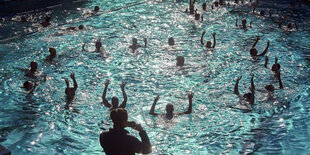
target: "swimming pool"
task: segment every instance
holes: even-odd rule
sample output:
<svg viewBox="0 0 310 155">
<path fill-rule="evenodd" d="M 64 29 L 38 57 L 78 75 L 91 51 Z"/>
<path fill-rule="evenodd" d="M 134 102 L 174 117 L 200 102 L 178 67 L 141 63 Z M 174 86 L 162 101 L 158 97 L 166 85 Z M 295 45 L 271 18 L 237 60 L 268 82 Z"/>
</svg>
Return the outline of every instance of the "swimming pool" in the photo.
<svg viewBox="0 0 310 155">
<path fill-rule="evenodd" d="M 204 21 L 200 22 L 183 12 L 188 6 L 188 1 L 140 1 L 134 0 L 118 1 L 92 1 L 82 4 L 75 4 L 77 9 L 59 7 L 45 12 L 36 12 L 27 14 L 28 20 L 39 21 L 43 20 L 45 13 L 50 14 L 54 22 L 50 28 L 37 29 L 35 24 L 25 24 L 13 21 L 19 17 L 2 18 L 1 26 L 0 59 L 1 74 L 0 97 L 0 125 L 1 143 L 15 154 L 103 154 L 98 140 L 100 132 L 110 128 L 112 124 L 109 118 L 109 110 L 103 105 L 101 97 L 106 79 L 112 79 L 107 95 L 109 101 L 114 94 L 123 100 L 119 85 L 123 79 L 127 82 L 126 91 L 128 98 L 127 107 L 129 118 L 141 124 L 147 132 L 153 146 L 153 154 L 234 154 L 255 152 L 259 154 L 299 154 L 309 152 L 310 124 L 308 120 L 310 108 L 309 87 L 309 55 L 310 43 L 309 22 L 309 5 L 297 11 L 296 19 L 300 27 L 299 31 L 285 32 L 277 27 L 273 20 L 249 14 L 250 8 L 245 6 L 223 7 L 203 13 Z M 253 61 L 248 52 L 258 35 L 262 36 L 256 47 L 261 52 L 265 47 L 268 39 L 271 43 L 267 54 L 270 60 L 269 69 L 273 63 L 276 55 L 279 59 L 284 89 L 274 92 L 274 98 L 269 98 L 266 94 L 257 92 L 255 107 L 251 112 L 247 113 L 228 107 L 238 104 L 239 99 L 233 92 L 236 77 L 243 75 L 239 85 L 240 93 L 247 93 L 250 85 L 250 73 L 254 73 L 256 87 L 261 89 L 268 84 L 279 85 L 270 70 L 263 67 L 264 59 Z M 155 96 L 161 95 L 155 112 L 164 112 L 165 104 L 172 103 L 175 107 L 175 111 L 183 111 L 188 107 L 187 95 L 188 91 L 194 91 L 193 106 L 193 114 L 181 116 L 170 121 L 150 116 L 148 113 Z M 39 85 L 32 96 L 26 96 L 24 91 L 20 88 L 23 82 L 30 79 L 25 77 L 23 69 L 28 67 L 32 60 L 39 62 L 39 70 L 47 75 L 47 81 Z M 74 72 L 79 86 L 74 103 L 66 107 L 64 78 L 69 78 L 70 72 Z M 280 11 L 288 12 L 286 2 L 279 4 L 261 1 L 262 5 L 256 9 L 268 8 L 276 12 L 274 19 L 279 20 Z M 200 36 L 204 29 L 206 33 L 205 40 L 212 40 L 212 32 L 216 32 L 217 44 L 215 50 L 205 50 L 200 43 Z M 245 32 L 235 28 L 235 19 L 238 15 L 239 20 L 245 17 L 249 20 L 253 20 L 253 28 Z M 138 39 L 139 44 L 143 44 L 143 39 L 147 38 L 148 46 L 133 53 L 128 47 L 133 37 Z M 48 47 L 55 47 L 59 55 L 55 62 L 49 63 L 43 60 L 48 55 Z M 57 35 L 64 27 L 85 25 L 85 30 L 61 35 Z M 91 9 L 98 4 L 102 11 L 99 16 L 87 17 L 86 8 Z M 101 37 L 106 55 L 95 53 L 95 41 Z M 186 66 L 182 69 L 175 67 L 175 60 L 178 55 L 184 56 Z M 176 44 L 172 48 L 167 43 L 169 37 L 174 37 Z M 83 42 L 89 52 L 82 51 Z M 133 135 L 138 132 L 129 130 Z"/>
</svg>

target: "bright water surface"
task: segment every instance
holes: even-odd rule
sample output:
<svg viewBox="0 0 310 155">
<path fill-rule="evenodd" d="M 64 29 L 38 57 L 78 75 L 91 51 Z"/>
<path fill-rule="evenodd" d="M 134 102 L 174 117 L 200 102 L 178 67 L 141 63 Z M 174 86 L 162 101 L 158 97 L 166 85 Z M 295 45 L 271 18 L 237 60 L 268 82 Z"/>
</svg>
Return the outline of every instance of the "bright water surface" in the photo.
<svg viewBox="0 0 310 155">
<path fill-rule="evenodd" d="M 36 28 L 37 24 L 26 24 L 13 21 L 20 16 L 2 18 L 0 25 L 1 30 L 0 55 L 1 82 L 0 89 L 0 142 L 15 154 L 103 154 L 98 140 L 100 132 L 112 126 L 109 116 L 109 110 L 103 105 L 101 97 L 106 79 L 112 79 L 107 96 L 109 101 L 114 94 L 123 100 L 119 85 L 123 79 L 127 81 L 126 92 L 128 96 L 127 109 L 129 113 L 129 120 L 133 120 L 141 124 L 147 132 L 153 146 L 153 154 L 237 154 L 241 152 L 263 154 L 307 154 L 310 150 L 310 124 L 308 120 L 310 116 L 309 77 L 310 22 L 309 5 L 297 11 L 296 20 L 300 27 L 299 31 L 286 32 L 282 29 L 278 29 L 273 20 L 280 21 L 279 15 L 289 14 L 287 2 L 261 4 L 257 9 L 270 9 L 276 12 L 273 19 L 259 17 L 248 13 L 251 9 L 247 5 L 236 7 L 223 7 L 203 13 L 204 22 L 195 21 L 193 16 L 182 13 L 188 5 L 187 1 L 170 1 L 106 0 L 104 1 L 91 1 L 76 4 L 72 7 L 59 7 L 46 12 L 30 13 L 25 15 L 35 23 L 42 21 L 46 13 L 52 16 L 53 25 L 48 28 Z M 248 114 L 228 107 L 238 105 L 239 98 L 232 93 L 237 76 L 243 75 L 239 85 L 241 93 L 249 92 L 250 80 L 250 73 L 255 73 L 255 86 L 261 89 L 268 84 L 279 85 L 271 70 L 263 67 L 264 58 L 254 61 L 249 55 L 249 51 L 258 34 L 262 37 L 256 47 L 261 53 L 269 39 L 271 43 L 267 54 L 270 60 L 269 67 L 273 64 L 275 55 L 279 58 L 284 89 L 276 91 L 273 98 L 257 91 L 255 107 Z M 164 112 L 165 104 L 172 103 L 175 107 L 175 111 L 184 111 L 188 108 L 187 92 L 194 91 L 193 114 L 181 116 L 169 121 L 151 116 L 148 113 L 155 96 L 160 95 L 160 99 L 156 108 L 156 112 Z M 40 84 L 31 96 L 26 96 L 24 90 L 20 88 L 23 82 L 30 79 L 24 76 L 24 70 L 33 59 L 39 63 L 39 70 L 48 76 L 47 82 Z M 74 72 L 79 86 L 73 104 L 66 106 L 64 78 L 69 78 L 70 72 Z M 205 50 L 200 43 L 200 36 L 204 29 L 206 33 L 205 40 L 212 40 L 212 32 L 216 32 L 217 44 L 215 50 Z M 240 23 L 243 17 L 253 21 L 254 28 L 246 32 L 235 28 L 235 19 L 238 15 Z M 128 47 L 131 43 L 132 36 L 138 38 L 140 45 L 146 37 L 149 45 L 133 53 Z M 55 47 L 60 56 L 52 64 L 44 61 L 50 47 Z M 64 27 L 81 25 L 86 26 L 85 30 L 58 36 Z M 93 9 L 96 4 L 102 9 L 101 15 L 86 18 L 88 9 Z M 106 54 L 95 53 L 95 41 L 101 37 Z M 178 55 L 184 56 L 186 65 L 183 69 L 175 67 L 175 60 Z M 175 37 L 176 46 L 168 47 L 167 42 L 169 37 Z M 87 42 L 86 49 L 91 52 L 83 52 L 80 47 Z M 138 135 L 136 131 L 128 130 L 133 134 Z"/>
</svg>

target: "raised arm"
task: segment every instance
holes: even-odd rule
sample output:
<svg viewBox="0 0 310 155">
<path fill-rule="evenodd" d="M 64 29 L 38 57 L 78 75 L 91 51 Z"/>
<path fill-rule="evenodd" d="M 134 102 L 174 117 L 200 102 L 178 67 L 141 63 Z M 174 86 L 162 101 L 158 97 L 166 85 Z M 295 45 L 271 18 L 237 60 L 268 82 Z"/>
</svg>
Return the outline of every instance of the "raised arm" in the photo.
<svg viewBox="0 0 310 155">
<path fill-rule="evenodd" d="M 139 131 L 139 135 L 141 139 L 141 141 L 140 142 L 137 138 L 133 138 L 131 142 L 130 140 L 130 145 L 133 150 L 137 153 L 147 154 L 152 152 L 152 146 L 149 139 L 147 134 L 140 124 L 136 124 L 135 122 L 128 122 L 128 124 L 127 126 L 135 130 Z"/>
<path fill-rule="evenodd" d="M 126 82 L 124 81 L 123 80 L 120 86 L 123 94 L 123 97 L 124 99 L 121 105 L 118 107 L 125 108 L 126 106 L 127 100 L 127 96 L 125 90 L 125 88 Z"/>
<path fill-rule="evenodd" d="M 253 49 L 255 47 L 257 43 L 260 39 L 260 37 L 258 35 L 257 38 L 255 42 L 252 47 Z"/>
<path fill-rule="evenodd" d="M 212 47 L 213 48 L 215 48 L 216 42 L 216 38 L 215 37 L 216 33 L 214 31 L 213 35 L 213 39 L 214 43 Z"/>
<path fill-rule="evenodd" d="M 255 90 L 252 86 L 250 89 L 250 90 L 252 94 L 250 99 L 250 103 L 252 106 L 255 102 Z"/>
<path fill-rule="evenodd" d="M 238 85 L 240 80 L 242 77 L 241 75 L 237 80 L 234 88 L 234 93 L 239 96 L 240 94 L 238 89 Z"/>
<path fill-rule="evenodd" d="M 264 67 L 267 68 L 268 63 L 269 59 L 268 56 L 265 56 L 265 62 Z"/>
<path fill-rule="evenodd" d="M 268 39 L 267 45 L 264 51 L 260 54 L 257 56 L 264 56 L 267 52 L 269 47 L 270 41 Z"/>
<path fill-rule="evenodd" d="M 254 74 L 251 74 L 252 78 L 251 76 L 251 87 L 255 90 L 254 78 Z"/>
<path fill-rule="evenodd" d="M 157 101 L 158 101 L 160 97 L 158 96 L 156 96 L 153 103 L 151 108 L 149 112 L 149 114 L 156 116 L 159 115 L 153 111 L 155 111 L 155 107 L 157 103 Z"/>
<path fill-rule="evenodd" d="M 200 39 L 202 45 L 204 45 L 203 38 L 206 32 L 204 30 L 201 37 L 201 41 Z"/>
<path fill-rule="evenodd" d="M 194 95 L 192 92 L 189 92 L 188 96 L 189 104 L 188 110 L 184 112 L 184 114 L 188 114 L 192 113 L 192 99 Z"/>
<path fill-rule="evenodd" d="M 295 26 L 296 26 L 296 30 L 298 30 L 298 25 L 296 24 L 296 20 L 294 20 Z"/>
<path fill-rule="evenodd" d="M 108 86 L 110 83 L 111 82 L 107 79 L 105 83 L 105 86 L 104 91 L 102 97 L 103 102 L 106 107 L 111 107 L 111 103 L 110 105 L 108 101 L 106 98 L 106 94 Z"/>
<path fill-rule="evenodd" d="M 74 91 L 76 91 L 78 87 L 75 77 L 75 74 L 74 73 L 70 73 L 72 74 L 70 75 L 72 80 L 73 80 L 74 86 Z"/>
</svg>

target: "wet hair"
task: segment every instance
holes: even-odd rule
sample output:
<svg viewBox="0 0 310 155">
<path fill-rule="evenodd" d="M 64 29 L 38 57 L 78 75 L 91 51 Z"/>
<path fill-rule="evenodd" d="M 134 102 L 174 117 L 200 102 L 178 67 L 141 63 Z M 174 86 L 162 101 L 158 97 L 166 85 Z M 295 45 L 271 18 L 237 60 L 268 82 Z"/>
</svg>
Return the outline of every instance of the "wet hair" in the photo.
<svg viewBox="0 0 310 155">
<path fill-rule="evenodd" d="M 112 99 L 112 105 L 117 106 L 119 102 L 118 98 L 115 96 L 113 97 L 112 97 L 111 101 Z"/>
<path fill-rule="evenodd" d="M 183 56 L 177 56 L 177 57 L 176 61 L 177 59 L 177 64 L 175 65 L 180 66 L 184 66 L 184 62 L 185 60 Z"/>
<path fill-rule="evenodd" d="M 280 66 L 281 68 L 280 64 L 277 63 L 273 65 L 271 70 L 275 72 L 280 70 Z"/>
<path fill-rule="evenodd" d="M 211 48 L 212 43 L 210 42 L 212 41 L 207 41 L 206 46 L 207 48 Z"/>
<path fill-rule="evenodd" d="M 245 25 L 246 25 L 247 21 L 246 19 L 242 19 L 242 24 Z"/>
<path fill-rule="evenodd" d="M 174 39 L 175 38 L 171 37 L 169 38 L 168 39 L 168 44 L 170 45 L 174 45 Z"/>
<path fill-rule="evenodd" d="M 287 27 L 288 29 L 292 29 L 292 24 L 290 23 L 288 23 Z"/>
<path fill-rule="evenodd" d="M 166 107 L 166 111 L 167 113 L 171 113 L 175 110 L 174 109 L 172 104 L 167 104 Z"/>
<path fill-rule="evenodd" d="M 50 49 L 49 47 L 49 51 L 52 56 L 56 56 L 56 49 L 51 47 Z"/>
<path fill-rule="evenodd" d="M 33 85 L 30 81 L 26 81 L 26 83 L 25 81 L 22 88 L 24 88 L 28 90 L 30 90 L 33 86 Z"/>
<path fill-rule="evenodd" d="M 137 38 L 132 38 L 133 45 L 137 45 L 137 40 L 138 42 Z"/>
<path fill-rule="evenodd" d="M 115 108 L 117 109 L 113 109 L 110 114 L 110 117 L 114 125 L 121 125 L 122 123 L 127 121 L 128 119 L 128 114 L 126 110 L 122 108 Z"/>
<path fill-rule="evenodd" d="M 78 27 L 81 31 L 84 27 L 83 25 L 79 25 Z"/>
<path fill-rule="evenodd" d="M 34 61 L 33 60 L 30 64 L 31 69 L 32 69 L 36 70 L 38 66 L 38 63 Z"/>
<path fill-rule="evenodd" d="M 242 96 L 247 100 L 250 100 L 252 96 L 252 93 L 247 93 Z"/>
<path fill-rule="evenodd" d="M 264 87 L 266 88 L 265 89 L 268 91 L 273 92 L 275 89 L 273 85 L 268 85 Z"/>
<path fill-rule="evenodd" d="M 258 52 L 256 49 L 257 48 L 251 48 L 250 51 L 251 56 L 257 56 Z"/>
<path fill-rule="evenodd" d="M 51 18 L 48 16 L 46 16 L 45 19 L 46 22 L 50 22 Z"/>
<path fill-rule="evenodd" d="M 95 6 L 94 9 L 94 11 L 98 12 L 100 8 L 98 7 L 100 6 Z"/>
</svg>

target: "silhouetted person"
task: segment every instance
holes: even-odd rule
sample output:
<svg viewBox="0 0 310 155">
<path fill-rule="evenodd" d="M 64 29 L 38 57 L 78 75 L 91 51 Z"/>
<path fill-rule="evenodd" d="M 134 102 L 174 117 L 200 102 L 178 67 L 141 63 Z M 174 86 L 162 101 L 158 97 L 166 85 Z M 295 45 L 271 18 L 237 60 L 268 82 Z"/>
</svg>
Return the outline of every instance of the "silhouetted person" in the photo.
<svg viewBox="0 0 310 155">
<path fill-rule="evenodd" d="M 75 91 L 77 90 L 78 86 L 75 78 L 75 74 L 73 73 L 72 72 L 70 76 L 73 81 L 74 87 L 69 87 L 69 81 L 66 77 L 65 82 L 67 87 L 66 87 L 65 91 L 67 100 L 70 101 L 72 101 L 73 100 L 75 95 Z"/>
<path fill-rule="evenodd" d="M 202 45 L 204 45 L 207 47 L 208 48 L 215 48 L 216 42 L 215 36 L 216 34 L 214 31 L 213 35 L 213 40 L 214 42 L 213 47 L 211 41 L 207 41 L 207 42 L 208 43 L 204 44 L 203 39 L 204 36 L 206 32 L 204 30 L 201 37 L 201 41 L 200 39 Z"/>
<path fill-rule="evenodd" d="M 200 19 L 200 15 L 197 11 L 197 8 L 195 11 L 195 20 L 199 20 Z"/>
<path fill-rule="evenodd" d="M 27 92 L 28 90 L 27 94 L 32 94 L 35 89 L 37 85 L 34 81 L 34 85 L 31 81 L 26 81 L 25 83 L 24 81 L 23 87 L 20 88 L 24 88 Z"/>
<path fill-rule="evenodd" d="M 245 104 L 245 105 L 249 110 L 253 104 L 254 106 L 255 98 L 255 93 L 254 78 L 254 74 L 251 79 L 251 85 L 250 89 L 251 93 L 247 93 L 242 96 L 240 95 L 238 87 L 239 82 L 242 77 L 242 76 L 239 77 L 236 82 L 234 89 L 234 93 L 239 97 L 241 101 L 245 101 L 249 104 Z"/>
<path fill-rule="evenodd" d="M 130 50 L 131 48 L 133 52 L 134 51 L 143 46 L 139 45 L 137 41 L 138 41 L 137 38 L 132 38 L 132 45 L 129 46 Z"/>
<path fill-rule="evenodd" d="M 288 19 L 286 16 L 283 20 L 278 23 L 279 28 L 282 28 L 282 24 Z M 292 24 L 290 22 L 288 23 L 286 28 L 289 30 L 292 30 L 293 28 Z M 294 22 L 296 30 L 298 30 L 298 25 L 296 24 L 296 20 L 294 20 Z"/>
<path fill-rule="evenodd" d="M 247 26 L 247 20 L 246 19 L 242 19 L 242 25 L 238 25 L 238 18 L 236 18 L 236 27 L 239 28 L 245 29 L 249 28 L 247 27 L 252 28 L 252 21 L 251 21 L 249 26 Z"/>
<path fill-rule="evenodd" d="M 84 26 L 82 25 L 77 26 L 79 27 L 73 27 L 75 26 L 69 27 L 67 27 L 66 30 L 74 30 L 72 31 L 83 30 L 84 28 Z"/>
<path fill-rule="evenodd" d="M 275 63 L 272 67 L 271 69 L 272 71 L 277 73 L 278 72 L 279 72 L 281 67 L 279 63 L 278 64 L 278 59 L 279 58 L 275 57 Z"/>
<path fill-rule="evenodd" d="M 26 69 L 25 76 L 31 77 L 35 77 L 36 71 L 37 73 L 38 63 L 34 61 L 33 60 L 30 64 L 30 69 Z"/>
<path fill-rule="evenodd" d="M 171 46 L 175 45 L 175 42 L 173 37 L 169 37 L 171 38 L 168 38 L 168 44 Z"/>
<path fill-rule="evenodd" d="M 203 10 L 206 11 L 207 4 L 204 2 L 202 5 Z"/>
<path fill-rule="evenodd" d="M 267 90 L 268 93 L 272 93 L 276 90 L 283 89 L 283 86 L 282 81 L 280 76 L 280 72 L 277 73 L 277 78 L 279 82 L 279 87 L 277 87 L 277 88 L 270 84 L 271 85 L 267 85 L 263 88 L 265 88 L 265 90 L 259 89 L 257 89 L 257 91 L 266 92 Z M 253 84 L 254 86 L 254 83 Z"/>
<path fill-rule="evenodd" d="M 177 59 L 177 61 L 176 65 L 179 66 L 184 66 L 185 64 L 184 65 L 185 59 L 183 56 L 177 56 L 176 61 Z"/>
<path fill-rule="evenodd" d="M 46 16 L 45 19 L 45 21 L 41 23 L 40 22 L 41 26 L 46 27 L 50 25 L 51 24 L 50 21 L 52 19 L 48 16 Z"/>
<path fill-rule="evenodd" d="M 51 61 L 57 56 L 56 53 L 56 49 L 54 48 L 49 48 L 49 51 L 50 55 L 46 57 L 46 60 Z"/>
<path fill-rule="evenodd" d="M 105 106 L 111 108 L 109 109 L 114 109 L 119 107 L 121 108 L 125 108 L 126 106 L 127 100 L 127 96 L 125 90 L 126 82 L 123 81 L 120 85 L 123 95 L 124 100 L 123 101 L 121 105 L 119 106 L 118 107 L 119 102 L 118 98 L 116 96 L 112 97 L 111 102 L 112 100 L 112 104 L 110 104 L 106 98 L 106 94 L 107 92 L 108 86 L 110 83 L 111 82 L 107 79 L 105 83 L 105 86 L 104 91 L 102 95 L 102 99 Z"/>
<path fill-rule="evenodd" d="M 103 148 L 106 155 L 133 155 L 136 153 L 140 153 L 147 154 L 152 152 L 152 147 L 149 139 L 146 132 L 143 129 L 141 125 L 137 124 L 134 122 L 128 122 L 128 115 L 126 110 L 122 108 L 116 108 L 118 109 L 113 109 L 110 114 L 110 118 L 112 119 L 113 124 L 113 128 L 111 129 L 107 132 L 102 132 L 100 135 L 100 144 L 102 148 Z M 124 128 L 129 127 L 135 130 L 139 131 L 139 135 L 141 139 L 141 141 L 139 140 L 135 137 L 129 134 L 129 132 Z"/>
<path fill-rule="evenodd" d="M 193 94 L 191 91 L 188 95 L 189 105 L 188 110 L 184 112 L 178 113 L 174 113 L 174 108 L 172 104 L 167 104 L 166 107 L 166 114 L 158 114 L 154 112 L 155 108 L 156 105 L 158 100 L 159 100 L 159 96 L 155 97 L 154 101 L 151 108 L 149 112 L 149 114 L 156 116 L 160 115 L 164 115 L 166 119 L 170 120 L 175 116 L 179 115 L 188 114 L 192 113 L 192 102 Z"/>
<path fill-rule="evenodd" d="M 260 54 L 258 54 L 258 52 L 256 48 L 255 47 L 257 43 L 260 39 L 260 38 L 258 35 L 257 38 L 255 42 L 250 50 L 250 55 L 253 57 L 259 56 L 263 56 L 267 53 L 269 46 L 270 43 L 268 39 L 267 45 L 264 51 Z"/>
<path fill-rule="evenodd" d="M 96 50 L 98 52 L 103 52 L 104 51 L 102 46 L 101 39 L 101 38 L 97 40 L 95 44 Z"/>
</svg>

